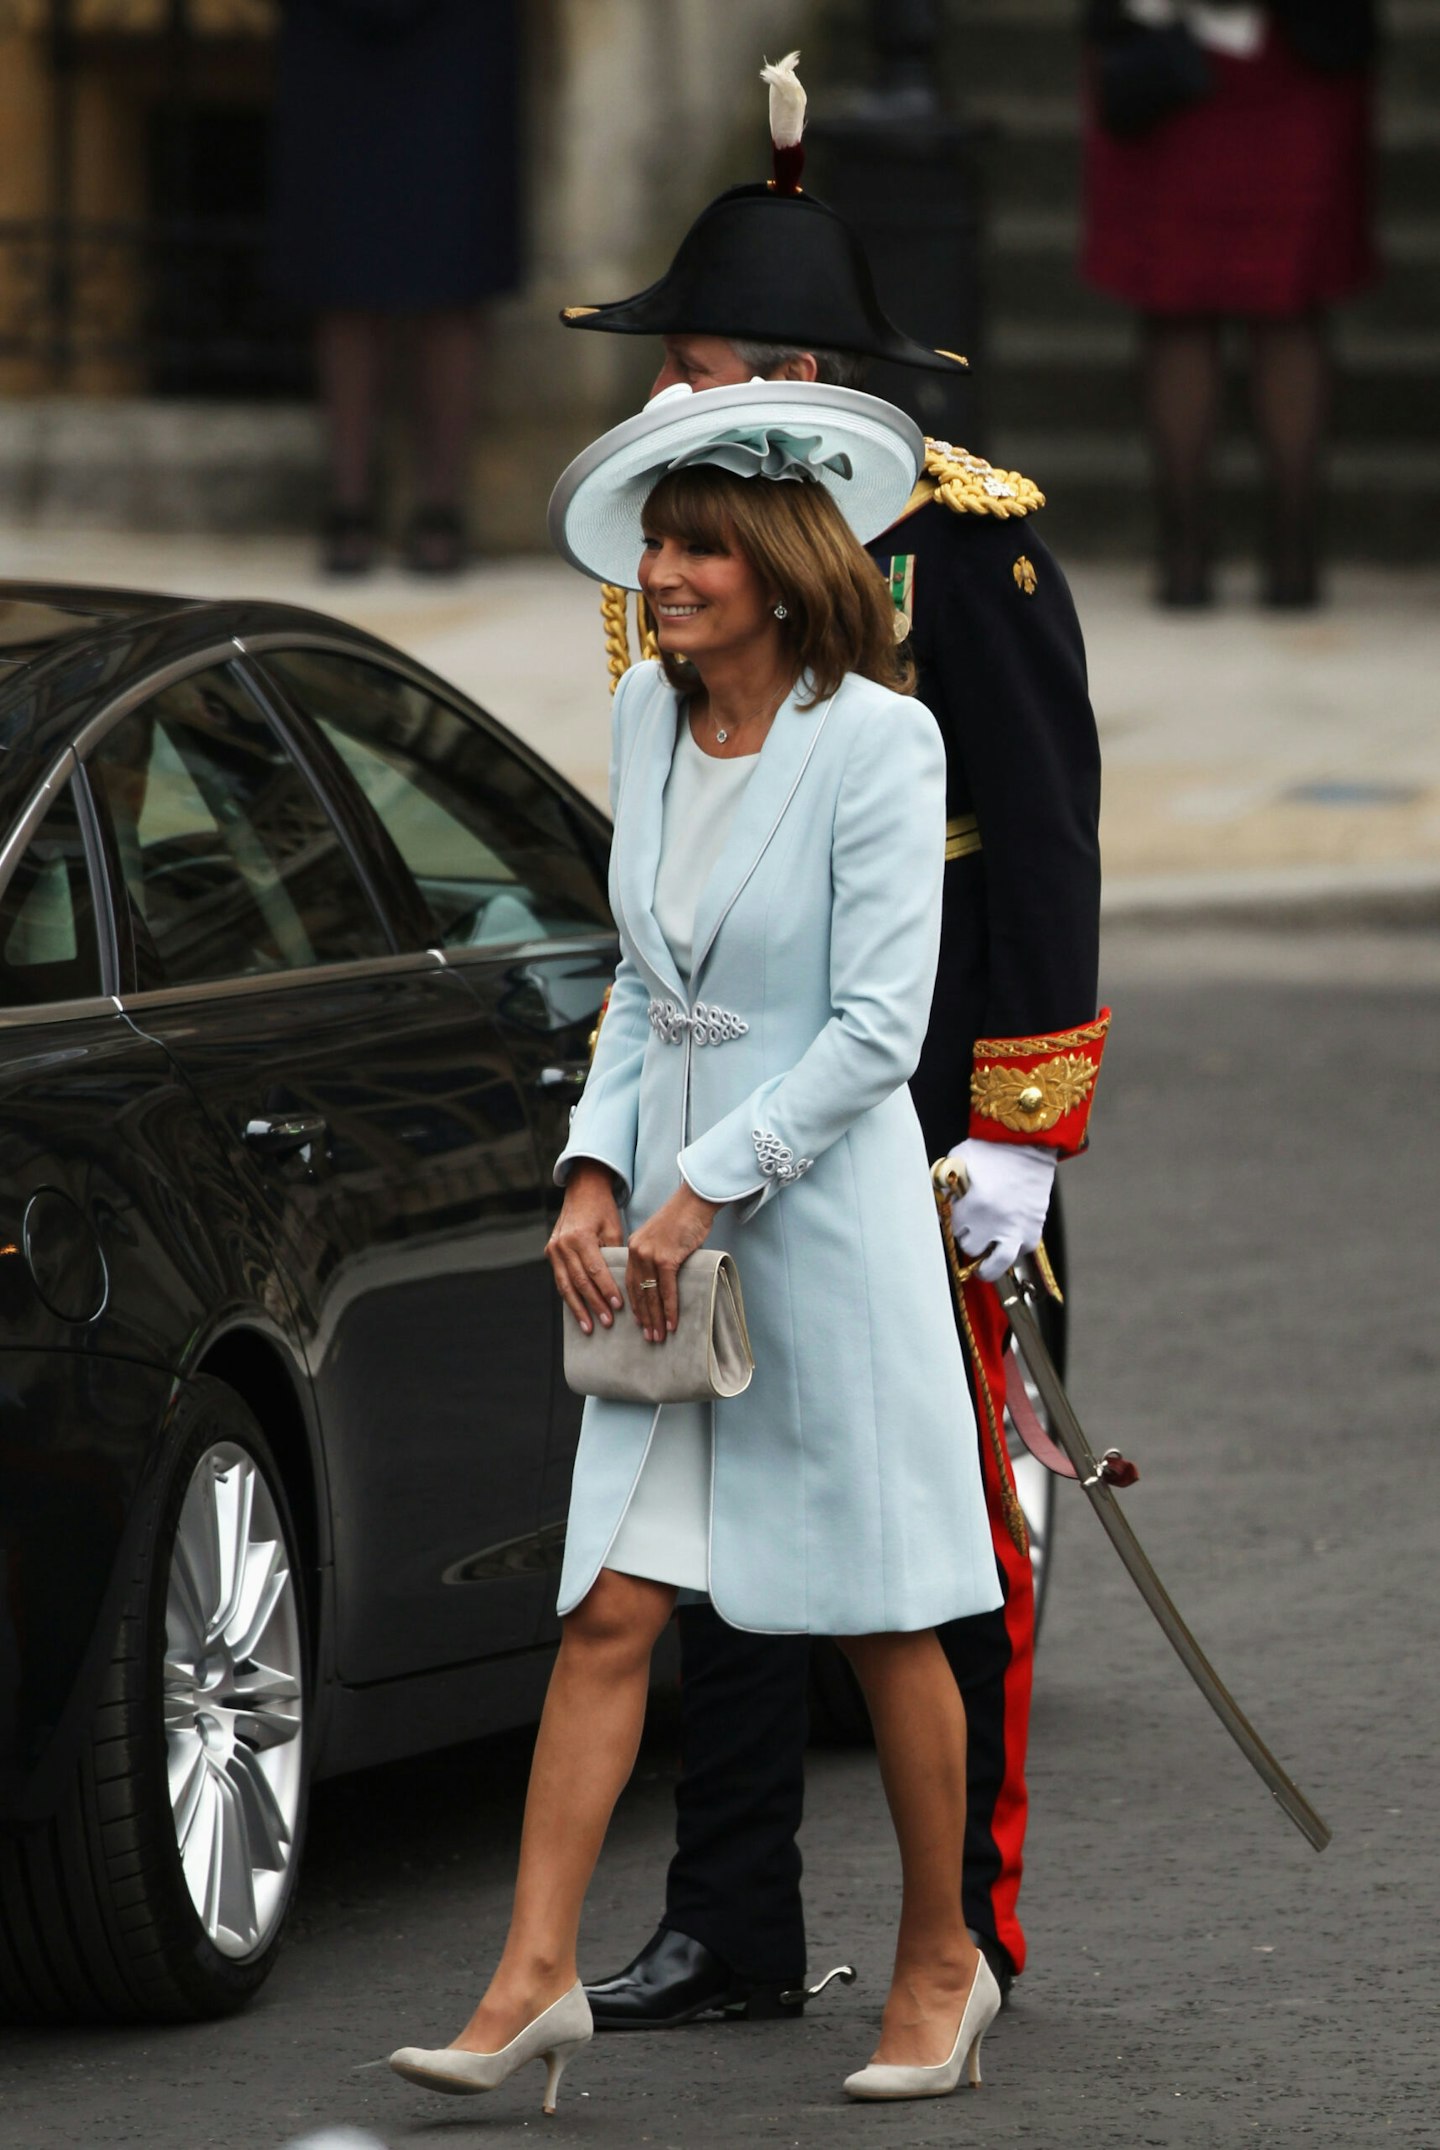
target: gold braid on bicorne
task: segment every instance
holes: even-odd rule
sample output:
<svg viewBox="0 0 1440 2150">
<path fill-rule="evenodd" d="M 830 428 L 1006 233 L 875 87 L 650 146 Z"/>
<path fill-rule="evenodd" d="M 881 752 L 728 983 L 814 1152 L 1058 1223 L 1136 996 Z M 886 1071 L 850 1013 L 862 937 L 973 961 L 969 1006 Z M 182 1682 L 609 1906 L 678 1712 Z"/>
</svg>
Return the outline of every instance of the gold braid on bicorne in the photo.
<svg viewBox="0 0 1440 2150">
<path fill-rule="evenodd" d="M 627 614 L 628 593 L 623 587 L 602 583 L 600 603 L 610 681 L 610 690 L 613 695 L 630 662 Z"/>
</svg>

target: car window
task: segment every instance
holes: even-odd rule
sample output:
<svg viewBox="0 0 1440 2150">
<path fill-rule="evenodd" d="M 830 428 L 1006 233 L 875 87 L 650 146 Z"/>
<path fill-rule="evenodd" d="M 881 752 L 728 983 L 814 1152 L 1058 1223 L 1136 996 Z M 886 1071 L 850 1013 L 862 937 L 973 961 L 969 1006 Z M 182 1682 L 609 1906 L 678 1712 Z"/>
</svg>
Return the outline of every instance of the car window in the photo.
<svg viewBox="0 0 1440 2150">
<path fill-rule="evenodd" d="M 107 807 L 139 934 L 152 942 L 162 981 L 177 984 L 270 973 L 390 953 L 390 945 L 322 803 L 241 682 L 227 668 L 215 668 L 174 683 L 127 715 L 103 737 L 87 766 Z"/>
<path fill-rule="evenodd" d="M 0 898 L 0 1005 L 11 1007 L 99 996 L 102 990 L 98 934 L 82 829 L 73 784 L 66 781 L 19 860 Z"/>
<path fill-rule="evenodd" d="M 447 948 L 487 947 L 611 926 L 603 888 L 563 801 L 547 782 L 499 740 L 448 705 L 384 666 L 309 650 L 267 654 L 265 663 L 339 753 L 384 825 L 424 896 L 438 942 Z"/>
</svg>

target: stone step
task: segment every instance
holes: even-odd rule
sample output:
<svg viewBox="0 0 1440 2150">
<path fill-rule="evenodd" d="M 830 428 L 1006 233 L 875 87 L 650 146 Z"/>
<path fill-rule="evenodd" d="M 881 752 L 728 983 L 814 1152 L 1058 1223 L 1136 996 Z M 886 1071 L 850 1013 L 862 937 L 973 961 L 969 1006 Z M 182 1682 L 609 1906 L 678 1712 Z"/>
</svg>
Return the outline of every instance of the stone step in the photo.
<svg viewBox="0 0 1440 2150">
<path fill-rule="evenodd" d="M 1000 322 L 992 325 L 979 384 L 986 428 L 1046 427 L 1060 411 L 1081 431 L 1128 430 L 1134 425 L 1138 371 L 1138 338 L 1128 322 L 1091 328 Z M 1335 436 L 1339 439 L 1381 443 L 1424 437 L 1434 429 L 1435 381 L 1440 377 L 1440 331 L 1381 337 L 1350 327 L 1334 338 L 1336 366 Z M 1248 425 L 1244 337 L 1238 330 L 1228 343 L 1225 428 Z"/>
<path fill-rule="evenodd" d="M 1068 430 L 995 428 L 987 448 L 994 462 L 1032 477 L 1048 498 L 1040 527 L 1048 543 L 1064 557 L 1143 557 L 1153 542 L 1149 463 L 1139 434 L 1088 433 Z M 1334 557 L 1415 563 L 1440 554 L 1440 448 L 1358 446 L 1341 443 L 1330 459 L 1329 551 Z M 1246 439 L 1227 440 L 1216 458 L 1216 520 L 1222 556 L 1256 552 L 1262 524 L 1262 478 L 1254 449 Z"/>
</svg>

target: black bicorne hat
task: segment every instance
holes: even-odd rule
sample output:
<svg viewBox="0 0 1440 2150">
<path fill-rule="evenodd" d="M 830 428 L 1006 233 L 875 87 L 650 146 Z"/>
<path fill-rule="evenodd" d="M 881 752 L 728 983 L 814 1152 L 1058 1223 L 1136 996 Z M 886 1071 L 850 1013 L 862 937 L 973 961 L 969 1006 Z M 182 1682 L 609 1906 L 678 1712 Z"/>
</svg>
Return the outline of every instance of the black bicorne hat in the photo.
<svg viewBox="0 0 1440 2150">
<path fill-rule="evenodd" d="M 561 317 L 569 327 L 627 334 L 711 334 L 728 339 L 790 345 L 801 349 L 830 348 L 950 374 L 965 370 L 964 358 L 925 347 L 896 328 L 880 307 L 868 263 L 858 237 L 844 219 L 815 197 L 760 184 L 733 187 L 708 205 L 688 231 L 665 275 L 638 294 L 609 304 L 565 307 Z"/>
</svg>

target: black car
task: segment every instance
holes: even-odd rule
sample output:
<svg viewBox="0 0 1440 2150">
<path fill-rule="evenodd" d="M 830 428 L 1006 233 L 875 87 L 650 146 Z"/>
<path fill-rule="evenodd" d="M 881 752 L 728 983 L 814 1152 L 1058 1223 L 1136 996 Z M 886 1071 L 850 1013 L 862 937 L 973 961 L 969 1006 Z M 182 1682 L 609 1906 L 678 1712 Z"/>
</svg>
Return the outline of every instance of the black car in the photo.
<svg viewBox="0 0 1440 2150">
<path fill-rule="evenodd" d="M 308 1782 L 532 1717 L 550 1664 L 557 1557 L 579 1415 L 559 1372 L 559 1307 L 542 1252 L 558 1197 L 549 1179 L 617 952 L 604 889 L 609 826 L 587 801 L 455 689 L 368 635 L 286 607 L 5 584 L 0 603 L 0 2016 L 174 2018 L 225 2011 L 256 1990 L 275 1956 L 297 1872 Z"/>
</svg>

